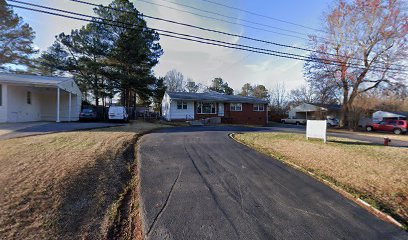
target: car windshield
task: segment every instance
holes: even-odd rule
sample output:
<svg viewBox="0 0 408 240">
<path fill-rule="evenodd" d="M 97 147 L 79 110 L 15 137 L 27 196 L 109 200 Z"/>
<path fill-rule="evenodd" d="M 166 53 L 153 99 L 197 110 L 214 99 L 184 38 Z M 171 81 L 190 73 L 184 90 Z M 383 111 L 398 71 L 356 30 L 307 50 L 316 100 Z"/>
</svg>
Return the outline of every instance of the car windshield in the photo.
<svg viewBox="0 0 408 240">
<path fill-rule="evenodd" d="M 85 113 L 93 113 L 93 110 L 91 109 L 83 109 L 82 112 Z"/>
<path fill-rule="evenodd" d="M 110 113 L 120 113 L 124 112 L 124 111 L 123 107 L 111 107 L 109 110 Z"/>
</svg>

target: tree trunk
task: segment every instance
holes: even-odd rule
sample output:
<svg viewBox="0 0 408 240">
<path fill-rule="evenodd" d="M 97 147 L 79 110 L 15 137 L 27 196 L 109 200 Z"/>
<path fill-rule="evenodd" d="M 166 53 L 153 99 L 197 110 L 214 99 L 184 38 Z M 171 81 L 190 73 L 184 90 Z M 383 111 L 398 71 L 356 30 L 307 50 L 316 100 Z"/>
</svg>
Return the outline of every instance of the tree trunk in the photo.
<svg viewBox="0 0 408 240">
<path fill-rule="evenodd" d="M 348 122 L 349 106 L 349 91 L 347 87 L 344 87 L 343 90 L 343 102 L 341 110 L 341 112 L 340 127 L 344 127 L 347 126 Z"/>
</svg>

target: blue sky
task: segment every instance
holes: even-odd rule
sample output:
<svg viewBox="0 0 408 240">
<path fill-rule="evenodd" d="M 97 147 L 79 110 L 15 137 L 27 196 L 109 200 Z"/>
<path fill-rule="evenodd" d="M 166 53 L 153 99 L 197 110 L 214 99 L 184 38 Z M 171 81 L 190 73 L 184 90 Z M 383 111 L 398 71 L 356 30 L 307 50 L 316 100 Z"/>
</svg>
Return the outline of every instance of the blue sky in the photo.
<svg viewBox="0 0 408 240">
<path fill-rule="evenodd" d="M 303 62 L 299 61 L 254 53 L 250 54 L 244 51 L 229 49 L 172 39 L 163 36 L 160 42 L 164 51 L 159 63 L 154 70 L 157 76 L 164 76 L 166 72 L 174 68 L 197 82 L 207 84 L 215 77 L 222 77 L 232 87 L 239 91 L 244 83 L 263 84 L 269 89 L 273 88 L 275 84 L 283 82 L 288 90 L 295 88 L 305 83 L 302 75 Z M 212 20 L 139 1 L 132 1 L 140 12 L 147 14 L 223 31 L 279 43 L 301 47 L 307 46 L 307 41 L 301 38 L 307 38 L 306 34 L 312 34 L 316 31 L 227 8 L 201 0 L 145 0 L 147 1 L 222 19 L 267 30 L 263 31 L 249 27 Z M 320 29 L 323 10 L 327 10 L 331 0 L 296 1 L 292 0 L 211 0 L 216 2 L 279 19 L 292 22 L 313 28 Z M 79 21 L 41 14 L 19 9 L 14 9 L 36 32 L 35 44 L 43 51 L 54 42 L 54 36 L 62 32 L 68 33 L 71 29 L 78 28 L 85 23 Z M 306 52 L 276 47 L 271 45 L 240 38 L 231 37 L 147 19 L 148 26 L 210 38 L 257 47 L 300 54 L 306 54 Z M 93 14 L 91 7 L 66 0 L 30 0 L 29 2 L 87 14 Z M 236 18 L 237 19 L 229 19 L 176 5 L 171 2 L 188 5 Z M 300 38 L 292 37 L 270 32 L 274 31 L 299 36 Z M 292 33 L 274 29 L 269 27 L 280 28 L 301 33 Z M 111 1 L 103 0 L 91 2 L 106 4 Z M 255 25 L 244 21 L 260 23 L 268 26 Z"/>
</svg>

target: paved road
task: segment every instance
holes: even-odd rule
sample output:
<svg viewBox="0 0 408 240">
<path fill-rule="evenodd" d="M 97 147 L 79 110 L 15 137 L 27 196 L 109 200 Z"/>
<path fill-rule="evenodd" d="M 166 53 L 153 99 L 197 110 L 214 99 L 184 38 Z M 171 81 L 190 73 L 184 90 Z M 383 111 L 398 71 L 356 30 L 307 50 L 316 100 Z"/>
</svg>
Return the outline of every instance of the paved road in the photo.
<svg viewBox="0 0 408 240">
<path fill-rule="evenodd" d="M 408 234 L 394 226 L 380 220 L 351 201 L 347 200 L 335 191 L 305 174 L 291 168 L 278 161 L 250 149 L 230 139 L 227 133 L 248 130 L 235 127 L 185 127 L 166 129 L 147 135 L 142 138 L 139 154 L 141 165 L 141 202 L 144 232 L 148 239 L 408 239 Z"/>
<path fill-rule="evenodd" d="M 341 138 L 346 138 L 363 141 L 369 142 L 374 144 L 383 145 L 384 139 L 384 138 L 381 133 L 376 133 L 379 135 L 377 136 L 372 136 L 358 135 L 358 133 L 348 132 L 330 132 L 330 129 L 328 133 L 328 136 L 340 137 Z M 291 125 L 287 125 L 268 127 L 264 128 L 264 130 L 268 130 L 272 131 L 283 132 L 306 133 L 306 128 L 305 126 L 301 126 Z M 407 137 L 407 141 L 396 140 L 391 137 L 392 141 L 390 144 L 390 146 L 404 147 L 408 147 L 408 135 Z"/>
<path fill-rule="evenodd" d="M 49 134 L 49 133 L 62 132 L 100 128 L 116 126 L 124 125 L 122 124 L 111 123 L 97 122 L 71 122 L 67 123 L 45 122 L 32 122 L 30 123 L 8 123 L 0 124 L 0 131 L 7 131 L 8 133 L 0 135 L 0 140 L 36 135 Z"/>
</svg>

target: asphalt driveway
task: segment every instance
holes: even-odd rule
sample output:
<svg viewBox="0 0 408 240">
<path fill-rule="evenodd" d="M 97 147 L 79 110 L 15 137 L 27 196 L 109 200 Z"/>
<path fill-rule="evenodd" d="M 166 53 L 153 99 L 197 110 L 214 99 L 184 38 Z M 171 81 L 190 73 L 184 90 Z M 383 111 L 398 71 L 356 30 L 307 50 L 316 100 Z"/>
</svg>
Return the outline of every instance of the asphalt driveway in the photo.
<svg viewBox="0 0 408 240">
<path fill-rule="evenodd" d="M 52 122 L 29 122 L 27 123 L 4 123 L 0 124 L 0 140 L 36 135 L 48 134 L 49 133 L 62 132 L 100 128 L 116 126 L 123 125 L 121 124 L 112 123 L 96 122 L 64 122 L 60 123 Z"/>
<path fill-rule="evenodd" d="M 230 139 L 227 133 L 247 131 L 247 128 L 231 127 L 184 127 L 166 129 L 144 136 L 141 141 L 139 156 L 141 167 L 141 202 L 144 232 L 148 239 L 408 239 L 408 234 L 393 225 L 382 221 L 353 202 L 345 198 L 332 189 L 308 176 L 278 161 L 257 152 Z"/>
</svg>

